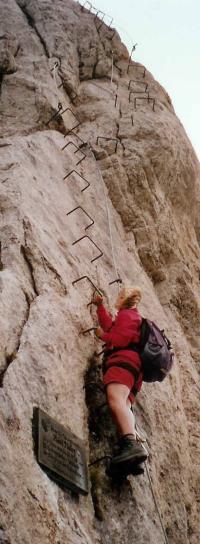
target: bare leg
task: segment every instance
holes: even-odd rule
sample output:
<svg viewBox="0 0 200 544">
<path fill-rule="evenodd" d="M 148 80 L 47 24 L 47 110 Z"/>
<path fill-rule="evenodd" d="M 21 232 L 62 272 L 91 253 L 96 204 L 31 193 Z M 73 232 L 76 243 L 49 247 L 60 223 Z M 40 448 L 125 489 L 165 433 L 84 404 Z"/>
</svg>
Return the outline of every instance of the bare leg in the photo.
<svg viewBox="0 0 200 544">
<path fill-rule="evenodd" d="M 133 429 L 132 434 L 133 434 L 136 440 L 136 421 L 135 416 L 131 409 L 131 402 L 129 398 L 127 400 L 127 406 L 130 411 L 131 416 L 132 420 L 132 425 Z"/>
<path fill-rule="evenodd" d="M 108 404 L 114 421 L 120 434 L 120 435 L 133 434 L 135 437 L 135 419 L 133 414 L 130 408 L 131 406 L 130 400 L 128 398 L 130 392 L 129 388 L 125 385 L 120 384 L 116 383 L 111 383 L 107 385 L 106 391 Z"/>
</svg>

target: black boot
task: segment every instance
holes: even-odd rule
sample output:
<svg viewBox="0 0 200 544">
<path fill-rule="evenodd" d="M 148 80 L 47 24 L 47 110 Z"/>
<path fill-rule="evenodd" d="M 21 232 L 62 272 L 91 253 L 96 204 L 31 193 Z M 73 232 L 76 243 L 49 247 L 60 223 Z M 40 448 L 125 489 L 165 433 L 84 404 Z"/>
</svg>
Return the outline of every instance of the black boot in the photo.
<svg viewBox="0 0 200 544">
<path fill-rule="evenodd" d="M 144 470 L 142 464 L 135 464 L 130 461 L 126 461 L 126 462 L 119 464 L 113 465 L 112 462 L 108 465 L 106 469 L 106 473 L 109 477 L 113 478 L 115 482 L 122 482 L 126 479 L 128 475 L 131 475 L 136 476 L 144 474 Z"/>
<path fill-rule="evenodd" d="M 141 444 L 137 442 L 132 434 L 127 434 L 120 438 L 119 443 L 119 452 L 112 458 L 111 463 L 112 467 L 128 462 L 131 462 L 131 464 L 137 465 L 143 462 L 147 459 L 148 455 L 146 450 Z"/>
</svg>

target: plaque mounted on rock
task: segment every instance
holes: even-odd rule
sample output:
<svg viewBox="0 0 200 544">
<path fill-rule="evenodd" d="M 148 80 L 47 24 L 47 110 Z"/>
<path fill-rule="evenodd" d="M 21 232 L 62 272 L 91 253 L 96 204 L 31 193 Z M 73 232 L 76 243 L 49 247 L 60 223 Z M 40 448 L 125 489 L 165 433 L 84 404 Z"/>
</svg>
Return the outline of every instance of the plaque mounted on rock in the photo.
<svg viewBox="0 0 200 544">
<path fill-rule="evenodd" d="M 60 424 L 38 407 L 34 412 L 34 424 L 36 432 L 35 436 L 36 442 L 36 451 L 38 463 L 42 466 L 49 476 L 59 484 L 77 493 L 88 494 L 88 471 L 84 446 L 82 441 L 67 428 Z"/>
</svg>

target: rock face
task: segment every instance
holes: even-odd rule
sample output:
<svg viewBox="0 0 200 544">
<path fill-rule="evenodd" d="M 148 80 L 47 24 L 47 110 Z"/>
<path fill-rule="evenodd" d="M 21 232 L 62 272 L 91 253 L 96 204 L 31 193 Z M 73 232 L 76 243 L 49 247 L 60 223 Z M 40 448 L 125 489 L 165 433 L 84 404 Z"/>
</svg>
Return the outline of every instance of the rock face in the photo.
<svg viewBox="0 0 200 544">
<path fill-rule="evenodd" d="M 200 431 L 199 427 L 200 227 L 200 207 L 199 164 L 185 132 L 175 113 L 169 96 L 142 65 L 129 60 L 129 56 L 118 35 L 97 17 L 71 0 L 8 0 L 1 3 L 0 78 L 1 85 L 0 194 L 1 217 L 0 256 L 1 323 L 0 360 L 1 378 L 0 401 L 1 411 L 0 542 L 11 544 L 117 544 L 133 542 L 155 544 L 199 544 Z M 109 452 L 115 436 L 106 407 L 97 409 L 106 400 L 87 387 L 92 375 L 97 380 L 99 360 L 94 354 L 102 348 L 91 334 L 83 335 L 82 331 L 95 325 L 95 310 L 89 305 L 93 288 L 87 278 L 71 283 L 86 275 L 105 295 L 108 306 L 112 310 L 119 284 L 111 283 L 119 277 L 126 283 L 138 283 L 143 289 L 142 313 L 155 320 L 165 329 L 173 344 L 176 356 L 172 374 L 161 384 L 144 384 L 136 405 L 137 420 L 146 435 L 150 451 L 149 472 L 166 533 L 164 537 L 147 476 L 131 477 L 120 489 L 112 487 L 103 462 L 92 466 L 89 496 L 77 498 L 51 481 L 35 460 L 32 435 L 33 407 L 38 406 L 83 439 L 90 462 Z"/>
</svg>

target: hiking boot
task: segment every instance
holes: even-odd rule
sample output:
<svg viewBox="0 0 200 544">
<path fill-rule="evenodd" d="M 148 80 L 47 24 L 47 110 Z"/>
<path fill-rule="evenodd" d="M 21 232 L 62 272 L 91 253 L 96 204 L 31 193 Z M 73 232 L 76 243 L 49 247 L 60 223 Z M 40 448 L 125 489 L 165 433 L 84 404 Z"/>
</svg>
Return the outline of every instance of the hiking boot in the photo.
<svg viewBox="0 0 200 544">
<path fill-rule="evenodd" d="M 123 463 L 114 465 L 110 464 L 111 465 L 106 468 L 106 474 L 112 479 L 115 484 L 122 484 L 126 480 L 129 475 L 136 477 L 145 473 L 142 465 L 140 464 L 136 465 L 131 463 L 132 462 L 125 462 Z"/>
<path fill-rule="evenodd" d="M 131 461 L 129 462 L 126 461 L 126 463 L 120 465 L 120 464 L 113 465 L 111 461 L 110 465 L 106 468 L 106 474 L 110 477 L 116 480 L 121 479 L 119 478 L 125 479 L 128 475 L 132 475 L 135 476 L 144 474 L 144 469 L 142 465 L 133 463 Z"/>
<path fill-rule="evenodd" d="M 131 462 L 131 464 L 137 465 L 143 462 L 147 459 L 148 455 L 147 451 L 142 445 L 137 442 L 132 434 L 128 434 L 119 439 L 119 452 L 112 458 L 111 463 L 112 466 L 120 465 L 127 462 Z"/>
</svg>

